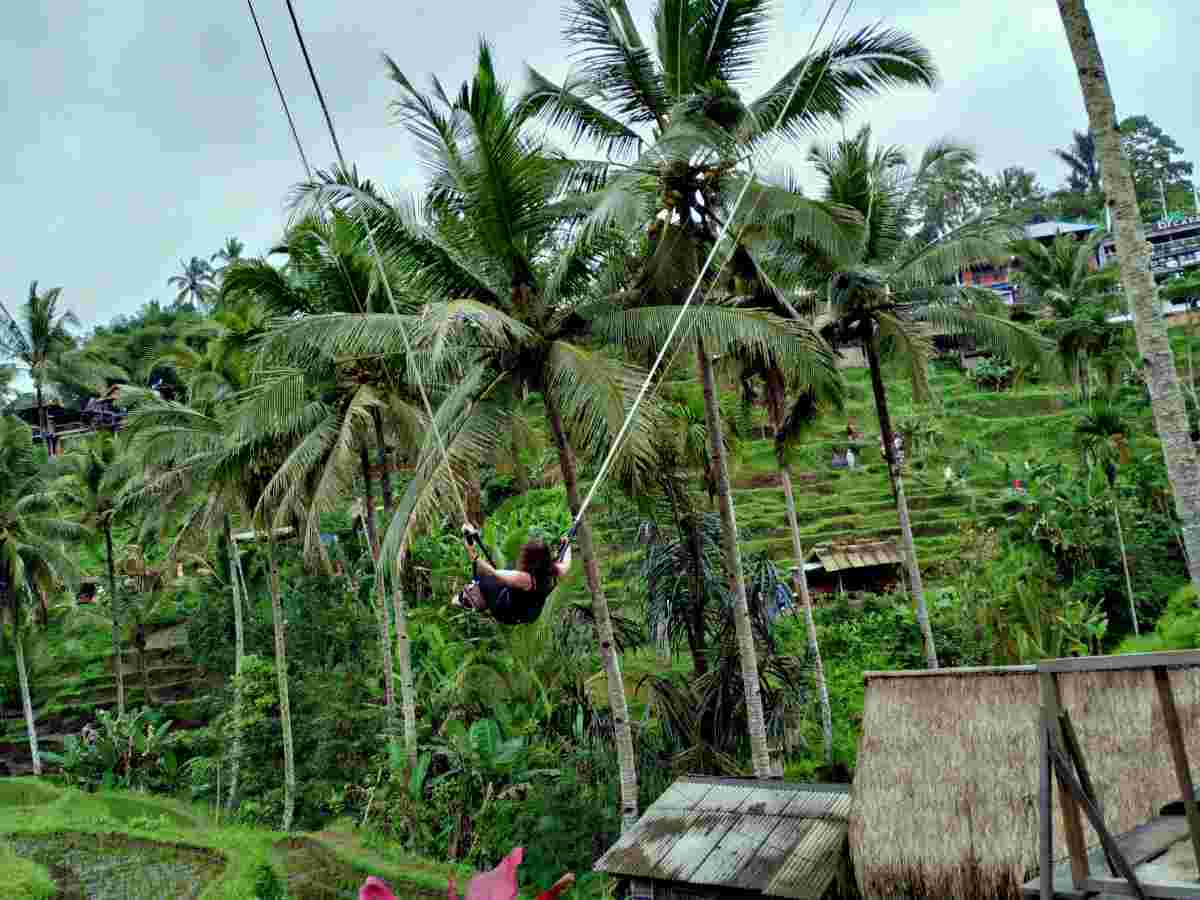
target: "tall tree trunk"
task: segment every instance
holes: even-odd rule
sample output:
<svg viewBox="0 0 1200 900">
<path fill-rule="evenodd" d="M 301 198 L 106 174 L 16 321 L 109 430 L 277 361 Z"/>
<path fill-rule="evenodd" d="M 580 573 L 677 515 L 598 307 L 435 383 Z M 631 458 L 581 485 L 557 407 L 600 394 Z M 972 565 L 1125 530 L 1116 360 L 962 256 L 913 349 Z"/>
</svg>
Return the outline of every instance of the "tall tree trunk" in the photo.
<svg viewBox="0 0 1200 900">
<path fill-rule="evenodd" d="M 112 616 L 112 637 L 114 657 L 114 670 L 116 681 L 118 714 L 123 716 L 125 712 L 125 696 L 123 666 L 123 656 L 119 630 L 121 617 L 116 587 L 114 556 L 110 522 L 105 522 L 104 529 L 106 548 L 106 564 L 109 583 L 110 605 Z"/>
<path fill-rule="evenodd" d="M 411 647 L 407 624 L 407 611 L 403 588 L 402 572 L 403 560 L 399 557 L 393 571 L 393 606 L 397 640 L 397 663 L 400 673 L 400 685 L 404 735 L 405 752 L 410 767 L 417 765 L 417 740 L 415 691 L 411 659 Z"/>
<path fill-rule="evenodd" d="M 689 508 L 683 520 L 688 532 L 692 565 L 693 594 L 691 608 L 689 612 L 689 647 L 693 660 L 694 677 L 700 677 L 708 672 L 708 664 L 705 619 L 705 599 L 703 583 L 703 537 L 700 523 L 696 510 Z"/>
<path fill-rule="evenodd" d="M 145 655 L 146 645 L 144 623 L 137 621 L 136 626 L 135 647 L 139 671 L 142 680 L 144 696 L 143 701 L 143 706 L 150 706 L 154 701 L 152 696 Z"/>
<path fill-rule="evenodd" d="M 48 427 L 48 418 L 44 403 L 42 386 L 40 378 L 35 377 L 34 381 L 38 423 L 42 433 L 43 441 L 46 447 L 48 456 L 53 456 L 53 449 L 50 442 Z"/>
<path fill-rule="evenodd" d="M 778 456 L 780 482 L 784 495 L 786 512 L 792 539 L 793 554 L 796 564 L 793 570 L 793 585 L 800 597 L 804 614 L 810 650 L 814 661 L 814 675 L 821 708 L 824 759 L 827 767 L 833 764 L 832 724 L 831 707 L 814 618 L 811 596 L 804 567 L 805 558 L 799 528 L 790 467 L 784 452 L 780 449 Z M 767 397 L 772 426 L 777 438 L 785 423 L 783 374 L 775 367 L 767 373 Z"/>
<path fill-rule="evenodd" d="M 223 518 L 224 534 L 229 553 L 229 575 L 232 592 L 235 632 L 235 668 L 234 711 L 235 731 L 233 737 L 233 746 L 228 798 L 228 809 L 232 811 L 237 806 L 243 739 L 241 725 L 243 700 L 241 678 L 245 645 L 244 640 L 244 622 L 240 578 L 240 568 L 236 543 L 233 538 L 231 519 L 226 513 Z"/>
<path fill-rule="evenodd" d="M 924 641 L 927 664 L 931 669 L 939 668 L 934 639 L 928 613 L 901 472 L 895 453 L 894 440 L 880 362 L 877 336 L 873 332 L 863 338 L 870 371 L 875 403 L 883 440 L 886 458 L 894 488 L 896 504 L 901 528 L 904 555 L 916 608 L 918 624 Z"/>
<path fill-rule="evenodd" d="M 33 771 L 35 775 L 40 776 L 42 772 L 36 727 L 32 705 L 22 639 L 16 620 L 16 611 L 14 607 L 14 647 L 23 709 L 30 746 Z"/>
<path fill-rule="evenodd" d="M 1140 635 L 1139 625 L 1124 539 L 1116 492 L 1110 491 L 1111 495 L 1125 582 L 1132 623 L 1135 635 Z"/>
<path fill-rule="evenodd" d="M 738 543 L 736 521 L 730 488 L 720 412 L 716 392 L 712 362 L 706 351 L 702 338 L 697 337 L 696 347 L 698 364 L 703 387 L 708 433 L 716 479 L 716 490 L 722 523 L 722 535 L 727 567 L 731 577 L 734 596 L 733 615 L 743 681 L 754 775 L 760 778 L 772 778 L 772 771 L 762 704 L 755 641 L 750 616 Z"/>
<path fill-rule="evenodd" d="M 1127 296 L 1155 420 L 1182 530 L 1190 578 L 1194 587 L 1200 592 L 1200 466 L 1192 443 L 1184 399 L 1150 265 L 1150 248 L 1146 241 L 1129 164 L 1123 156 L 1114 103 L 1096 36 L 1083 0 L 1058 0 L 1059 10 L 1079 76 L 1080 84 L 1099 158 L 1106 203 L 1115 222 L 1116 248 L 1124 291 Z"/>
<path fill-rule="evenodd" d="M 385 698 L 386 722 L 389 735 L 396 734 L 396 717 L 394 691 L 394 674 L 388 603 L 383 562 L 376 558 L 374 565 L 375 607 L 380 644 L 382 676 Z"/>
<path fill-rule="evenodd" d="M 388 451 L 381 415 L 377 408 L 372 408 L 372 414 L 377 444 L 377 458 L 381 473 L 381 490 L 385 516 L 385 520 L 390 523 L 393 500 L 389 451 Z"/>
<path fill-rule="evenodd" d="M 370 550 L 373 560 L 378 560 L 379 554 L 379 544 L 376 527 L 376 519 L 368 450 L 365 439 L 360 445 L 360 461 L 364 483 L 364 510 L 363 517 Z"/>
<path fill-rule="evenodd" d="M 287 664 L 285 623 L 281 602 L 278 568 L 274 550 L 273 522 L 268 521 L 268 551 L 270 574 L 270 584 L 274 634 L 275 656 L 284 759 L 284 807 L 281 830 L 286 833 L 291 829 L 294 811 L 296 781 Z"/>
<path fill-rule="evenodd" d="M 577 535 L 586 578 L 591 596 L 601 658 L 606 671 L 608 694 L 612 716 L 620 776 L 622 831 L 626 831 L 636 823 L 638 812 L 638 791 L 635 753 L 622 674 L 609 607 L 602 586 L 589 523 L 584 518 L 579 521 Z M 557 448 L 568 501 L 573 515 L 578 517 L 581 506 L 574 454 L 567 437 L 559 409 L 551 391 L 545 390 L 544 403 Z"/>
</svg>

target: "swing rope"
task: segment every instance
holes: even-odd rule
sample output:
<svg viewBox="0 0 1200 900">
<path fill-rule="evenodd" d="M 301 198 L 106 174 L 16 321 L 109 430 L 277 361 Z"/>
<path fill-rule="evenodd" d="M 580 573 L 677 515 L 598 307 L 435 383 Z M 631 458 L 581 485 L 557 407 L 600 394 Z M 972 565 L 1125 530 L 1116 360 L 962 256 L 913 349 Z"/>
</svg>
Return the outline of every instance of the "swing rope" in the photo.
<svg viewBox="0 0 1200 900">
<path fill-rule="evenodd" d="M 645 396 L 726 237 L 752 184 L 758 182 L 756 155 L 750 155 L 748 174 L 726 219 L 660 349 L 567 532 L 559 557 L 561 561 L 584 516 L 622 447 Z M 338 140 L 331 116 L 317 77 L 291 0 L 285 0 L 289 15 L 343 173 L 350 171 Z M 439 428 L 418 365 L 413 368 L 419 392 L 429 419 L 437 447 L 450 474 L 450 482 L 464 522 L 469 522 L 465 503 L 454 476 L 447 447 Z M 812 62 L 812 52 L 839 0 L 831 0 L 810 44 L 804 67 L 793 83 L 768 134 L 777 131 L 787 113 Z M 364 213 L 359 213 L 376 267 L 394 316 L 400 314 L 379 250 L 374 231 Z M 829 55 L 805 102 L 806 108 L 824 77 L 833 57 Z M 856 0 L 849 0 L 834 35 L 839 34 Z M 411 360 L 413 356 L 406 329 L 399 328 L 406 355 Z M 491 555 L 476 533 L 469 538 L 478 544 L 491 562 Z M 731 253 L 716 271 L 717 278 L 731 259 Z M 307 171 L 307 161 L 300 150 Z"/>
<path fill-rule="evenodd" d="M 433 411 L 419 366 L 416 362 L 405 327 L 399 328 L 406 357 L 411 363 L 417 386 L 438 448 L 448 471 L 450 484 L 464 523 L 469 521 L 469 516 L 452 467 L 447 447 Z M 318 80 L 291 0 L 286 0 L 286 6 L 320 106 L 343 174 L 348 176 L 350 170 L 344 157 L 324 95 Z M 400 312 L 376 241 L 375 234 L 366 215 L 363 211 L 359 218 L 366 232 L 372 256 L 381 282 L 394 316 L 400 317 Z"/>
</svg>

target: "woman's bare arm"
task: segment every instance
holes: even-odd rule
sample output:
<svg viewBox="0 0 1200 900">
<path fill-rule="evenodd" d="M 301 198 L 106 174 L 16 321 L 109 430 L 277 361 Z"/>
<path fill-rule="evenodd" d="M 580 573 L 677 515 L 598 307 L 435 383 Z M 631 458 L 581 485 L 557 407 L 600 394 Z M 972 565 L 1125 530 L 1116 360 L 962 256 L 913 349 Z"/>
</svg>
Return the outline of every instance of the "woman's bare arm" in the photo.
<svg viewBox="0 0 1200 900">
<path fill-rule="evenodd" d="M 554 563 L 553 568 L 557 577 L 563 577 L 568 574 L 571 566 L 571 549 L 569 543 L 565 545 L 565 551 L 561 560 Z"/>
<path fill-rule="evenodd" d="M 493 577 L 506 586 L 522 590 L 532 590 L 534 586 L 533 580 L 528 573 L 517 570 L 497 570 L 485 559 L 478 558 L 478 551 L 473 547 L 469 547 L 468 552 L 475 564 L 478 571 Z"/>
</svg>

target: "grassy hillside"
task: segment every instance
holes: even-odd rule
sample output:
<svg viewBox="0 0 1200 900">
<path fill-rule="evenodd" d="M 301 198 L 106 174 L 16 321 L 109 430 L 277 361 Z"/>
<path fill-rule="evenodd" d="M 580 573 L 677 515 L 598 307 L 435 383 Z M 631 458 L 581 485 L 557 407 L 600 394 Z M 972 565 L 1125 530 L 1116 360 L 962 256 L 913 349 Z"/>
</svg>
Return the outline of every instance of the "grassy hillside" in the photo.
<svg viewBox="0 0 1200 900">
<path fill-rule="evenodd" d="M 444 897 L 448 877 L 453 873 L 461 884 L 471 873 L 465 868 L 439 865 L 381 847 L 365 847 L 350 824 L 340 823 L 318 833 L 288 836 L 263 829 L 221 825 L 204 809 L 148 795 L 117 791 L 89 794 L 33 779 L 0 780 L 0 893 L 5 897 L 51 898 L 56 885 L 69 898 L 77 891 L 106 900 L 159 900 L 166 897 L 194 900 L 242 900 L 282 896 L 269 890 L 272 875 L 294 900 L 350 896 L 370 873 L 387 879 L 402 897 Z"/>
</svg>

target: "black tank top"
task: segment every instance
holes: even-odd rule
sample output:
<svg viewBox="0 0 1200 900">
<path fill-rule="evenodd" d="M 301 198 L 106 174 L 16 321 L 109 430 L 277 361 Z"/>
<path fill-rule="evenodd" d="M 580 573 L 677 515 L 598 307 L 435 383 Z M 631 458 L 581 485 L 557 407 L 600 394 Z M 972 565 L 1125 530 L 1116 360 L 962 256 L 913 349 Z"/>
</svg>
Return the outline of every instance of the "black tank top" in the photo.
<svg viewBox="0 0 1200 900">
<path fill-rule="evenodd" d="M 539 618 L 549 596 L 556 587 L 556 578 L 550 577 L 539 581 L 536 577 L 531 576 L 534 586 L 532 590 L 522 590 L 507 586 L 491 575 L 481 573 L 476 576 L 481 591 L 487 600 L 487 608 L 500 623 L 510 625 L 530 624 Z"/>
</svg>

